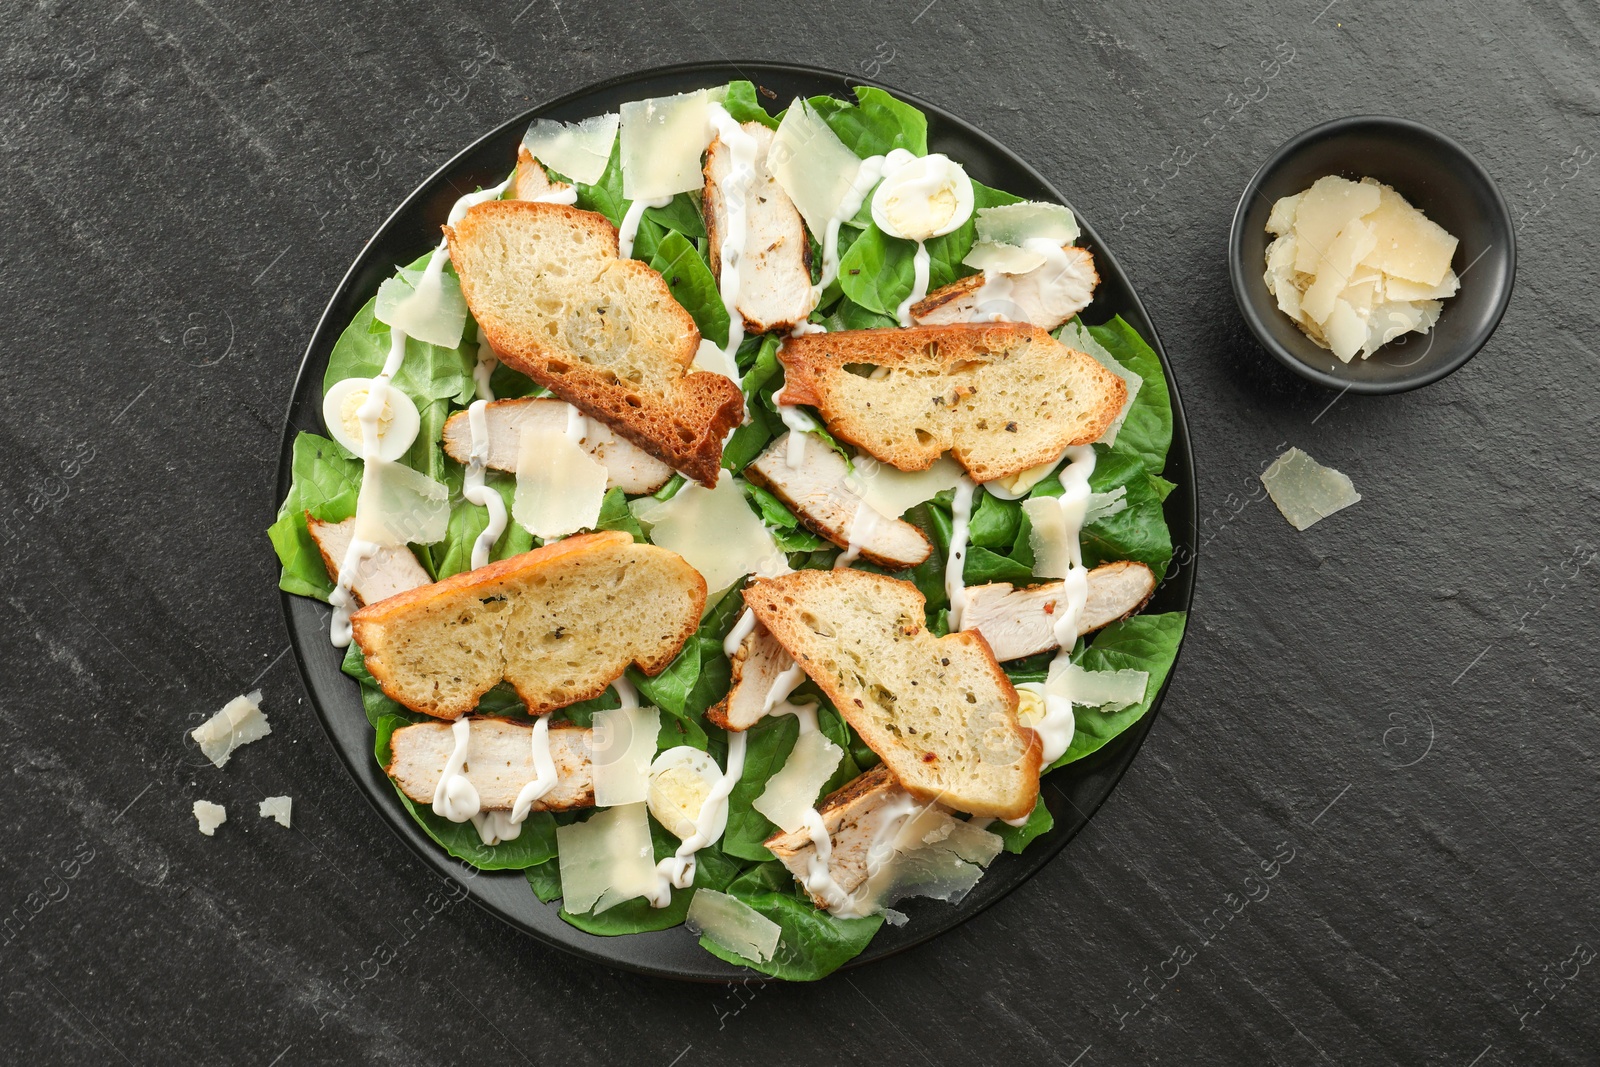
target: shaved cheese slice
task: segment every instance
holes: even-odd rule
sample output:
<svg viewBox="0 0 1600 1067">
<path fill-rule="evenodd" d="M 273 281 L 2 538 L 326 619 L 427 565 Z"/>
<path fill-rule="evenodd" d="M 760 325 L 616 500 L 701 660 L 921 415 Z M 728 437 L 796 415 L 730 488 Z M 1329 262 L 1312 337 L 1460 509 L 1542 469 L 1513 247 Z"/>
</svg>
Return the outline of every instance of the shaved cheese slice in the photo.
<svg viewBox="0 0 1600 1067">
<path fill-rule="evenodd" d="M 382 460 L 368 460 L 364 466 L 353 535 L 356 539 L 372 542 L 382 547 L 401 548 L 408 544 L 431 544 L 443 539 L 447 532 L 450 513 L 449 492 L 445 485 L 400 463 Z"/>
<path fill-rule="evenodd" d="M 1436 285 L 1418 283 L 1399 277 L 1386 276 L 1383 285 L 1383 295 L 1391 301 L 1436 300 L 1454 296 L 1459 290 L 1460 284 L 1459 279 L 1453 270 L 1448 270 L 1442 280 Z"/>
<path fill-rule="evenodd" d="M 1326 328 L 1327 320 L 1361 258 L 1370 251 L 1376 238 L 1373 226 L 1359 218 L 1351 221 L 1327 246 L 1325 253 L 1319 257 L 1313 269 L 1317 278 L 1302 296 L 1302 312 Z"/>
<path fill-rule="evenodd" d="M 651 763 L 655 755 L 660 726 L 660 711 L 654 707 L 624 708 L 595 711 L 592 722 L 592 744 L 593 786 L 596 806 L 606 807 L 643 802 L 649 797 Z"/>
<path fill-rule="evenodd" d="M 697 889 L 687 912 L 686 924 L 692 932 L 699 934 L 719 947 L 742 958 L 757 962 L 766 962 L 773 957 L 780 939 L 781 929 L 779 925 L 735 897 L 713 890 Z"/>
<path fill-rule="evenodd" d="M 546 423 L 523 427 L 520 437 L 512 513 L 516 520 L 531 533 L 547 541 L 594 527 L 599 516 L 608 480 L 607 469 L 565 432 Z"/>
<path fill-rule="evenodd" d="M 836 770 L 843 756 L 843 750 L 819 731 L 801 733 L 782 768 L 770 778 L 762 795 L 753 802 L 752 807 L 784 831 L 794 831 L 806 824 L 807 813 L 812 809 L 824 785 Z"/>
<path fill-rule="evenodd" d="M 1025 201 L 1017 203 L 981 209 L 977 213 L 976 226 L 978 238 L 982 241 L 1022 247 L 1028 239 L 1045 238 L 1064 244 L 1074 242 L 1081 232 L 1071 210 L 1061 205 L 1041 202 Z"/>
<path fill-rule="evenodd" d="M 1305 194 L 1301 193 L 1281 198 L 1273 204 L 1265 227 L 1268 232 L 1278 236 L 1291 235 L 1298 207 Z"/>
<path fill-rule="evenodd" d="M 606 169 L 617 134 L 619 117 L 615 112 L 588 117 L 572 125 L 544 117 L 533 121 L 525 134 L 522 143 L 533 157 L 545 166 L 578 183 L 593 185 L 599 182 Z"/>
<path fill-rule="evenodd" d="M 1018 275 L 1027 273 L 1043 265 L 1046 261 L 1045 256 L 1039 252 L 1011 245 L 979 240 L 972 248 L 962 262 L 976 270 Z"/>
<path fill-rule="evenodd" d="M 985 866 L 1002 850 L 1002 839 L 986 830 L 954 818 L 948 811 L 930 804 L 909 816 L 895 834 L 893 857 L 869 880 L 864 894 L 874 912 L 906 898 L 918 896 L 959 903 L 983 875 Z"/>
<path fill-rule="evenodd" d="M 1336 470 L 1321 465 L 1300 449 L 1292 447 L 1280 456 L 1260 477 L 1269 495 L 1285 518 L 1298 530 L 1304 530 L 1324 518 L 1360 500 L 1361 496 L 1347 476 Z"/>
<path fill-rule="evenodd" d="M 1376 188 L 1335 176 L 1326 176 L 1316 181 L 1301 197 L 1295 213 L 1294 232 L 1297 238 L 1295 269 L 1303 273 L 1320 274 L 1322 259 L 1337 236 L 1353 221 L 1376 209 L 1380 199 Z"/>
<path fill-rule="evenodd" d="M 556 827 L 563 910 L 572 914 L 601 913 L 622 902 L 656 892 L 659 883 L 645 805 L 642 801 L 615 807 L 597 813 L 584 822 Z"/>
<path fill-rule="evenodd" d="M 1033 574 L 1038 577 L 1051 578 L 1064 578 L 1071 567 L 1072 552 L 1071 535 L 1059 500 L 1054 497 L 1036 497 L 1023 501 L 1023 508 L 1031 523 L 1030 543 L 1034 556 Z"/>
<path fill-rule="evenodd" d="M 776 131 L 767 158 L 767 168 L 801 214 L 808 228 L 820 241 L 833 217 L 851 195 L 863 162 L 838 137 L 807 101 L 797 98 L 791 103 Z"/>
<path fill-rule="evenodd" d="M 1080 321 L 1075 319 L 1065 324 L 1059 332 L 1059 339 L 1069 347 L 1088 354 L 1123 380 L 1126 386 L 1125 400 L 1118 414 L 1099 440 L 1109 446 L 1113 445 L 1143 385 L 1143 378 L 1135 372 L 1123 366 L 1104 346 L 1100 344 Z"/>
<path fill-rule="evenodd" d="M 1004 841 L 997 835 L 970 822 L 952 818 L 948 832 L 940 846 L 953 852 L 963 860 L 985 867 L 996 858 L 1003 849 Z"/>
<path fill-rule="evenodd" d="M 1392 188 L 1370 179 L 1363 179 L 1363 187 L 1378 192 L 1379 202 L 1367 219 L 1375 228 L 1377 241 L 1363 262 L 1390 275 L 1418 283 L 1436 286 L 1442 282 L 1457 248 L 1458 240 L 1412 205 Z"/>
<path fill-rule="evenodd" d="M 1127 506 L 1126 498 L 1127 492 L 1126 486 L 1118 486 L 1108 493 L 1091 493 L 1083 522 L 1084 527 L 1122 512 Z"/>
<path fill-rule="evenodd" d="M 634 514 L 643 522 L 652 523 L 651 542 L 679 554 L 704 577 L 712 597 L 748 574 L 774 575 L 787 572 L 787 560 L 758 516 L 751 510 L 739 482 L 724 469 L 716 488 L 709 490 L 698 484 L 687 484 L 667 501 L 635 502 Z"/>
<path fill-rule="evenodd" d="M 1107 712 L 1119 710 L 1141 703 L 1145 697 L 1149 676 L 1145 671 L 1126 669 L 1111 671 L 1091 671 L 1071 662 L 1058 659 L 1051 664 L 1045 686 L 1047 695 L 1060 697 L 1078 706 L 1097 708 Z"/>
<path fill-rule="evenodd" d="M 1333 307 L 1322 324 L 1326 341 L 1333 352 L 1341 361 L 1348 363 L 1368 340 L 1368 328 L 1366 320 L 1348 301 L 1341 297 L 1333 300 Z"/>
<path fill-rule="evenodd" d="M 620 109 L 620 157 L 625 197 L 630 200 L 653 200 L 702 187 L 701 157 L 712 137 L 709 112 L 710 97 L 704 89 L 689 93 L 624 103 Z"/>
<path fill-rule="evenodd" d="M 259 805 L 259 816 L 265 818 L 272 818 L 282 826 L 287 828 L 291 826 L 292 797 L 288 796 L 266 797 Z"/>
<path fill-rule="evenodd" d="M 886 463 L 880 463 L 865 455 L 859 455 L 853 461 L 854 471 L 847 478 L 847 486 L 864 500 L 874 511 L 891 518 L 898 518 L 915 505 L 930 499 L 940 492 L 956 488 L 965 472 L 948 454 L 940 456 L 926 471 L 903 472 Z"/>
<path fill-rule="evenodd" d="M 262 739 L 271 733 L 270 724 L 259 706 L 262 696 L 261 691 L 255 690 L 248 694 L 233 698 L 210 718 L 192 731 L 190 736 L 198 743 L 204 755 L 218 768 L 224 767 L 236 747 Z"/>
<path fill-rule="evenodd" d="M 455 349 L 460 345 L 468 310 L 458 279 L 452 274 L 439 270 L 400 268 L 398 275 L 381 282 L 374 307 L 374 319 L 405 332 L 408 337 L 445 348 Z"/>
<path fill-rule="evenodd" d="M 193 804 L 193 812 L 198 824 L 199 832 L 207 836 L 214 836 L 216 828 L 226 821 L 226 811 L 224 806 L 200 799 Z"/>
</svg>

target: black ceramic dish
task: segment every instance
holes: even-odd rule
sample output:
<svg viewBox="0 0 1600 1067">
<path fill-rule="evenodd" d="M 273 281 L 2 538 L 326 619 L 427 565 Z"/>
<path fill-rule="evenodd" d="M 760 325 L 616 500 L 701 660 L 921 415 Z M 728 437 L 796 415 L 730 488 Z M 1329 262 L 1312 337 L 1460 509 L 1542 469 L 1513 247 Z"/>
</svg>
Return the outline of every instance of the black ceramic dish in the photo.
<svg viewBox="0 0 1600 1067">
<path fill-rule="evenodd" d="M 1457 142 L 1423 125 L 1403 119 L 1359 115 L 1326 123 L 1301 133 L 1280 147 L 1253 176 L 1238 204 L 1230 235 L 1228 261 L 1233 291 L 1243 318 L 1264 348 L 1293 371 L 1328 388 L 1371 394 L 1402 392 L 1435 382 L 1461 367 L 1483 347 L 1501 319 L 1512 293 L 1516 261 L 1514 226 L 1505 201 L 1489 174 Z M 1441 317 L 1429 335 L 1405 334 L 1363 360 L 1358 354 L 1348 365 L 1310 339 L 1278 307 L 1264 280 L 1267 219 L 1274 201 L 1302 191 L 1327 174 L 1357 180 L 1368 176 L 1389 185 L 1460 241 L 1451 266 L 1462 280 L 1458 294 L 1444 301 Z"/>
<path fill-rule="evenodd" d="M 853 79 L 819 69 L 758 63 L 717 63 L 662 68 L 615 79 L 530 110 L 481 138 L 427 179 L 381 226 L 339 284 L 312 337 L 297 379 L 286 419 L 277 486 L 278 500 L 289 490 L 292 437 L 301 429 L 320 432 L 321 381 L 336 337 L 397 264 L 409 262 L 438 239 L 440 225 L 458 196 L 500 181 L 513 165 L 521 135 L 532 118 L 541 115 L 571 121 L 613 109 L 628 100 L 678 93 L 747 77 L 774 94 L 767 101 L 780 107 L 796 96 L 831 94 L 853 100 Z M 282 601 L 293 648 L 314 709 L 362 791 L 389 825 L 441 876 L 462 883 L 477 902 L 503 920 L 549 944 L 603 963 L 661 976 L 712 981 L 752 976 L 706 953 L 686 928 L 604 938 L 580 931 L 559 919 L 557 906 L 539 903 L 520 872 L 471 872 L 450 857 L 411 819 L 373 756 L 371 729 L 361 707 L 357 684 L 339 671 L 341 655 L 328 641 L 329 608 L 315 600 L 284 594 Z M 991 905 L 1043 867 L 1087 822 L 1131 763 L 1159 710 L 1165 686 L 1149 715 L 1096 755 L 1047 776 L 1043 793 L 1056 827 L 1021 855 L 1002 854 L 960 906 L 911 899 L 901 905 L 911 920 L 901 927 L 885 926 L 853 966 L 879 959 L 932 938 Z M 1171 369 L 1161 356 L 1173 402 L 1174 434 L 1165 476 L 1177 485 L 1164 507 L 1177 553 L 1171 573 L 1146 610 L 1157 612 L 1188 610 L 1192 599 L 1196 537 L 1195 482 L 1188 431 Z M 932 105 L 896 92 L 928 115 L 930 148 L 962 161 L 977 180 L 1029 198 L 1066 202 L 1029 166 L 979 130 Z M 1119 265 L 1086 222 L 1083 243 L 1093 251 L 1102 281 L 1088 317 L 1096 323 L 1120 314 L 1160 353 L 1156 332 Z"/>
</svg>

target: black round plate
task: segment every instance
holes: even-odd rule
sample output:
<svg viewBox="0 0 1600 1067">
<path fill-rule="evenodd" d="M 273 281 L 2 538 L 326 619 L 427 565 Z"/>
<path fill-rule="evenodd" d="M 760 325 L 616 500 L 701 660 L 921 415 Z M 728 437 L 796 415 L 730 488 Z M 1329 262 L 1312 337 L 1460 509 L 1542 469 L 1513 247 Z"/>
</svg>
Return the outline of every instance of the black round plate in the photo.
<svg viewBox="0 0 1600 1067">
<path fill-rule="evenodd" d="M 1515 228 L 1503 196 L 1486 170 L 1458 142 L 1418 122 L 1381 116 L 1356 116 L 1331 121 L 1302 132 L 1278 148 L 1252 177 L 1238 204 L 1229 239 L 1228 260 L 1233 291 L 1243 318 L 1264 348 L 1292 371 L 1325 387 L 1369 394 L 1398 393 L 1436 382 L 1465 364 L 1484 346 L 1502 318 L 1513 289 L 1516 261 Z M 1406 334 L 1363 359 L 1358 356 L 1346 364 L 1311 340 L 1278 307 L 1264 280 L 1267 217 L 1277 199 L 1300 192 L 1327 174 L 1355 180 L 1368 176 L 1389 185 L 1460 241 L 1451 264 L 1462 281 L 1456 296 L 1445 299 L 1439 321 L 1427 335 Z"/>
<path fill-rule="evenodd" d="M 385 277 L 438 241 L 439 227 L 458 196 L 497 183 L 512 168 L 523 130 L 536 115 L 571 121 L 618 108 L 625 101 L 677 93 L 745 78 L 776 95 L 765 98 L 781 107 L 794 97 L 830 94 L 853 100 L 852 86 L 865 83 L 825 70 L 785 65 L 729 62 L 659 68 L 611 80 L 528 111 L 482 137 L 425 181 L 379 228 L 340 283 L 316 328 L 297 378 L 286 418 L 277 486 L 279 500 L 289 490 L 292 437 L 302 428 L 320 433 L 321 380 L 337 337 Z M 341 653 L 328 640 L 329 609 L 318 601 L 285 594 L 282 601 L 293 648 L 313 707 L 361 790 L 396 833 L 441 876 L 461 882 L 477 902 L 509 923 L 545 942 L 597 961 L 653 975 L 711 981 L 747 978 L 754 973 L 725 963 L 705 952 L 686 928 L 614 937 L 595 936 L 575 929 L 534 896 L 521 872 L 468 872 L 429 839 L 400 803 L 393 787 L 373 757 L 371 729 L 362 710 L 357 683 L 340 672 Z M 848 966 L 857 966 L 909 948 L 951 928 L 989 906 L 1038 871 L 1086 824 L 1131 762 L 1154 721 L 1165 687 L 1150 714 L 1099 753 L 1048 776 L 1042 793 L 1055 820 L 1055 828 L 1020 855 L 1002 854 L 960 905 L 912 900 L 901 905 L 911 920 L 901 927 L 884 926 L 866 951 Z M 978 129 L 932 105 L 895 91 L 928 115 L 930 151 L 944 152 L 963 163 L 975 179 L 1028 198 L 1066 202 L 1028 165 Z M 1177 552 L 1174 568 L 1147 611 L 1187 611 L 1192 598 L 1196 539 L 1195 483 L 1188 431 L 1170 367 L 1162 354 L 1174 414 L 1174 435 L 1165 475 L 1177 485 L 1164 505 Z M 1089 316 L 1100 322 L 1120 314 L 1160 353 L 1156 332 L 1125 274 L 1087 222 L 1083 231 L 1102 280 Z"/>
</svg>

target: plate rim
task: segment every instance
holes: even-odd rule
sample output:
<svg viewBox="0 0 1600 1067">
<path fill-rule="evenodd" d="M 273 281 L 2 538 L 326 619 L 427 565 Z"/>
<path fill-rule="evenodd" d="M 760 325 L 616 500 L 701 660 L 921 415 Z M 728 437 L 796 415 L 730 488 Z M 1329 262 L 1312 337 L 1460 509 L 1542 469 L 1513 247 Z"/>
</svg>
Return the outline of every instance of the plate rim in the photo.
<svg viewBox="0 0 1600 1067">
<path fill-rule="evenodd" d="M 291 483 L 295 420 L 302 389 L 325 370 L 325 362 L 312 366 L 319 349 L 330 349 L 349 322 L 334 320 L 374 246 L 452 176 L 482 145 L 539 116 L 621 86 L 686 75 L 757 81 L 763 72 L 834 81 L 848 91 L 860 86 L 881 89 L 979 140 L 1072 211 L 1111 271 L 1123 280 L 1128 299 L 1145 324 L 1139 334 L 1156 354 L 1168 388 L 1173 426 L 1168 456 L 1179 450 L 1187 459 L 1187 478 L 1178 484 L 1189 505 L 1181 516 L 1188 530 L 1174 529 L 1175 552 L 1181 544 L 1187 553 L 1177 570 L 1169 569 L 1157 591 L 1180 572 L 1179 587 L 1186 624 L 1169 671 L 1146 716 L 1110 743 L 1072 766 L 1088 769 L 1119 760 L 1100 796 L 1071 829 L 1052 831 L 1025 854 L 1032 868 L 994 892 L 968 898 L 944 913 L 913 916 L 920 929 L 906 940 L 874 950 L 883 932 L 861 953 L 840 966 L 841 974 L 918 947 L 978 915 L 1042 871 L 1083 830 L 1116 789 L 1158 718 L 1177 672 L 1190 631 L 1198 560 L 1198 489 L 1191 436 L 1176 377 L 1154 323 L 1131 279 L 1093 225 L 1030 163 L 976 125 L 914 94 L 877 81 L 814 65 L 754 60 L 718 60 L 678 63 L 647 68 L 601 80 L 533 105 L 477 136 L 421 180 L 381 222 L 363 244 L 336 285 L 310 333 L 284 409 L 274 500 L 281 503 Z M 704 962 L 699 971 L 622 959 L 587 944 L 559 939 L 516 918 L 472 886 L 477 870 L 463 877 L 458 870 L 466 866 L 429 838 L 394 796 L 375 794 L 335 733 L 331 717 L 314 685 L 304 646 L 308 637 L 294 617 L 298 605 L 320 603 L 279 589 L 279 602 L 302 687 L 319 723 L 357 789 L 391 831 L 435 873 L 464 885 L 469 899 L 502 922 L 548 946 L 612 968 L 659 977 L 698 982 L 783 981 L 727 962 L 702 951 Z M 673 932 L 669 930 L 616 936 L 633 939 Z M 1046 775 L 1040 788 L 1062 792 Z M 521 870 L 489 874 L 512 874 L 526 884 Z"/>
</svg>

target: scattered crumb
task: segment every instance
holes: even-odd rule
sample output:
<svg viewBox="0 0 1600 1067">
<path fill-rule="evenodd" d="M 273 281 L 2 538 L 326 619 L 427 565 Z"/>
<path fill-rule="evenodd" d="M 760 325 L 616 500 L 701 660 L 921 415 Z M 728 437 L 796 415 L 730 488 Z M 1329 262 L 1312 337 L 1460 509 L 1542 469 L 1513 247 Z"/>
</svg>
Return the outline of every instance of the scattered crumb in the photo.
<svg viewBox="0 0 1600 1067">
<path fill-rule="evenodd" d="M 200 832 L 207 836 L 214 836 L 216 828 L 226 821 L 226 811 L 223 805 L 217 804 L 203 800 L 194 802 L 193 811 L 194 815 L 197 820 Z"/>
<path fill-rule="evenodd" d="M 282 826 L 288 828 L 291 824 L 291 816 L 292 798 L 288 796 L 267 797 L 259 804 L 259 815 L 264 818 L 270 817 L 274 819 Z"/>
<path fill-rule="evenodd" d="M 224 767 L 236 747 L 259 740 L 271 733 L 271 727 L 260 707 L 261 692 L 257 690 L 248 694 L 234 698 L 213 716 L 191 732 L 191 736 L 199 745 L 206 756 L 218 768 Z"/>
<path fill-rule="evenodd" d="M 1350 479 L 1341 472 L 1319 464 L 1306 453 L 1291 446 L 1260 477 L 1269 495 L 1284 517 L 1297 529 L 1303 531 L 1323 519 L 1361 500 Z"/>
</svg>

